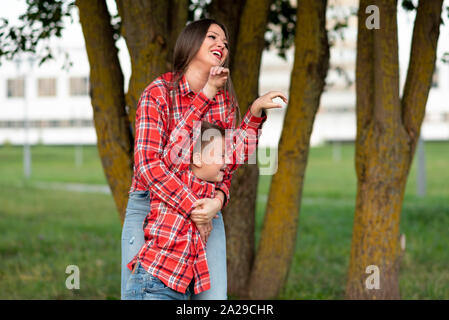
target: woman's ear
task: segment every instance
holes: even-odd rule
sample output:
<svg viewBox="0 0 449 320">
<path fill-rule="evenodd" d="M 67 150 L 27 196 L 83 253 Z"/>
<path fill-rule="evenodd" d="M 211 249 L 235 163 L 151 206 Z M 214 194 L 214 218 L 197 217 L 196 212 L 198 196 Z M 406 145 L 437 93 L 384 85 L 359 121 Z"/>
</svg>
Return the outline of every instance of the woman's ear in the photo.
<svg viewBox="0 0 449 320">
<path fill-rule="evenodd" d="M 193 165 L 197 166 L 195 167 L 200 167 L 202 166 L 201 157 L 201 153 L 199 152 L 194 152 L 193 155 Z"/>
</svg>

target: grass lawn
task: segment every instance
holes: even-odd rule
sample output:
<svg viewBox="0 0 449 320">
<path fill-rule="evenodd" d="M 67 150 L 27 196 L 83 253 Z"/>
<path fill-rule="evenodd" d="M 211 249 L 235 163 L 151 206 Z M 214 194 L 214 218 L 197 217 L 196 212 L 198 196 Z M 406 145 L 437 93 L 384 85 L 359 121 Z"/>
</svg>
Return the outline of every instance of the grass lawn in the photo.
<svg viewBox="0 0 449 320">
<path fill-rule="evenodd" d="M 32 147 L 33 160 L 32 177 L 28 182 L 23 179 L 22 158 L 22 148 L 6 146 L 0 149 L 0 299 L 113 299 L 119 297 L 120 283 L 120 238 L 121 228 L 111 195 L 101 193 L 81 193 L 42 187 L 42 184 L 54 182 L 63 183 L 106 184 L 96 147 L 83 147 L 83 164 L 79 168 L 75 164 L 75 147 Z M 343 299 L 344 293 L 352 230 L 356 184 L 353 161 L 354 149 L 352 144 L 342 145 L 340 160 L 333 160 L 333 146 L 327 146 L 312 148 L 309 157 L 300 216 L 296 251 L 287 284 L 281 295 L 280 299 Z M 401 233 L 405 233 L 407 240 L 406 252 L 401 268 L 400 286 L 403 299 L 449 299 L 449 250 L 445 247 L 449 241 L 449 143 L 426 143 L 427 195 L 422 198 L 416 196 L 415 168 L 413 167 L 408 182 L 401 221 Z M 256 220 L 257 224 L 256 239 L 261 228 L 271 176 L 260 176 Z M 67 265 L 77 265 L 80 270 L 80 290 L 67 290 L 64 284 L 68 276 L 65 272 Z"/>
</svg>

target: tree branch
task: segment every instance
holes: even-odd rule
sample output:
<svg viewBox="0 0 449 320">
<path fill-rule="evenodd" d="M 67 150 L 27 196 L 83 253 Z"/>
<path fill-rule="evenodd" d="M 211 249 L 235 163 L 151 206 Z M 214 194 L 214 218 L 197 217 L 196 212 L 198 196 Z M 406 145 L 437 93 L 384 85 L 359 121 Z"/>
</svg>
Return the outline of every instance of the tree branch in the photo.
<svg viewBox="0 0 449 320">
<path fill-rule="evenodd" d="M 240 31 L 237 37 L 237 41 L 235 45 L 235 50 L 238 54 L 234 57 L 233 72 L 232 76 L 242 113 L 246 112 L 250 104 L 258 95 L 258 85 L 261 61 L 262 54 L 264 46 L 264 36 L 268 19 L 268 15 L 270 6 L 274 0 L 266 0 L 262 1 L 252 0 L 247 0 L 246 4 L 242 13 L 240 21 Z"/>
<path fill-rule="evenodd" d="M 425 1 L 420 0 L 418 7 L 414 27 L 409 65 L 401 103 L 402 105 L 402 120 L 406 130 L 410 136 L 412 147 L 412 151 L 411 155 L 413 156 L 416 143 L 420 133 L 421 126 L 425 113 L 425 109 L 430 88 L 435 65 L 437 50 L 437 46 L 439 35 L 439 27 L 441 23 L 441 16 L 443 0 Z"/>
<path fill-rule="evenodd" d="M 134 131 L 135 115 L 138 101 L 142 92 L 146 86 L 158 76 L 165 72 L 169 71 L 170 67 L 167 63 L 167 57 L 169 37 L 168 26 L 168 13 L 170 10 L 170 1 L 151 0 L 147 1 L 141 0 L 137 0 L 130 2 L 129 1 L 117 1 L 117 7 L 122 20 L 122 33 L 126 41 L 131 60 L 132 72 L 126 97 L 126 103 L 129 109 L 129 120 Z"/>
<path fill-rule="evenodd" d="M 398 49 L 397 20 L 396 21 L 397 11 L 397 1 L 385 0 L 380 0 L 376 3 L 380 11 L 380 28 L 372 30 L 374 37 L 373 45 L 374 57 L 374 67 L 376 71 L 374 74 L 374 103 L 373 117 L 377 128 L 382 131 L 387 131 L 391 135 L 395 133 L 395 129 L 401 122 L 401 117 L 399 95 L 399 72 Z"/>
</svg>

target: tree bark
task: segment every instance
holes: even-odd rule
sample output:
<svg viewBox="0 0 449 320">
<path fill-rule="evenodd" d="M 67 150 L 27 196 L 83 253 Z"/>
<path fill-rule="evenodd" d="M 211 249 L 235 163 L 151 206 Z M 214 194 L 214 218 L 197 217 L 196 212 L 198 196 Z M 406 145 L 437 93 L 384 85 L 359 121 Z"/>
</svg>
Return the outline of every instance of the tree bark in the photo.
<svg viewBox="0 0 449 320">
<path fill-rule="evenodd" d="M 133 1 L 132 4 L 123 0 L 117 0 L 117 7 L 122 20 L 122 33 L 126 41 L 131 61 L 131 66 L 132 72 L 126 96 L 126 103 L 128 107 L 128 114 L 132 129 L 134 131 L 137 104 L 141 94 L 147 85 L 158 76 L 163 73 L 170 71 L 171 66 L 168 62 L 169 55 L 168 51 L 174 47 L 168 43 L 173 40 L 169 31 L 169 20 L 185 18 L 188 16 L 180 17 L 172 16 L 172 13 L 178 11 L 172 11 L 170 6 L 173 1 L 148 0 L 149 1 L 139 0 Z M 175 1 L 177 5 L 181 1 Z"/>
<path fill-rule="evenodd" d="M 432 81 L 436 58 L 441 18 L 443 0 L 437 0 L 433 1 L 420 1 L 417 12 L 413 34 L 409 66 L 401 102 L 402 104 L 403 122 L 407 132 L 412 140 L 410 163 L 411 163 L 425 113 L 425 108 Z"/>
<path fill-rule="evenodd" d="M 174 48 L 176 43 L 177 38 L 186 25 L 188 17 L 188 8 L 189 0 L 170 0 L 169 11 L 170 18 L 169 16 L 168 26 L 169 34 L 167 56 L 167 66 L 172 70 Z"/>
<path fill-rule="evenodd" d="M 77 0 L 76 4 L 79 9 L 79 15 L 85 41 L 90 68 L 90 92 L 97 138 L 97 144 L 104 171 L 119 213 L 122 223 L 124 218 L 127 203 L 129 186 L 132 175 L 132 139 L 129 129 L 129 123 L 125 109 L 124 84 L 123 75 L 121 70 L 113 37 L 113 31 L 110 21 L 110 16 L 104 0 Z"/>
<path fill-rule="evenodd" d="M 229 0 L 213 0 L 210 5 L 207 16 L 218 21 L 219 22 L 224 24 L 228 30 L 229 36 L 228 42 L 231 44 L 230 49 L 230 62 L 231 72 L 235 71 L 234 58 L 235 57 L 240 54 L 233 46 L 237 46 L 239 32 L 241 23 L 246 23 L 242 18 L 243 11 L 245 7 L 247 0 L 236 0 L 232 1 L 232 5 L 229 5 Z M 262 8 L 265 6 L 263 2 L 261 6 Z"/>
<path fill-rule="evenodd" d="M 295 57 L 291 80 L 291 84 L 289 102 L 279 146 L 279 154 L 278 169 L 272 180 L 261 238 L 250 280 L 249 291 L 250 298 L 259 299 L 267 299 L 276 297 L 286 281 L 295 248 L 300 205 L 311 134 L 315 117 L 323 89 L 328 68 L 329 52 L 327 33 L 325 28 L 326 0 L 299 0 L 297 10 L 297 20 L 295 44 Z"/>
<path fill-rule="evenodd" d="M 357 110 L 356 170 L 358 180 L 356 206 L 346 297 L 350 299 L 400 299 L 398 274 L 401 254 L 399 240 L 399 232 L 400 216 L 405 188 L 412 157 L 424 113 L 430 83 L 435 59 L 438 30 L 435 26 L 438 8 L 427 1 L 420 1 L 413 38 L 414 46 L 418 45 L 429 58 L 417 61 L 420 57 L 417 50 L 413 51 L 409 71 L 402 107 L 399 97 L 399 77 L 396 11 L 397 2 L 384 0 L 376 2 L 380 10 L 380 29 L 367 30 L 365 26 L 365 8 L 372 3 L 365 0 L 361 0 L 359 10 L 356 79 Z M 379 288 L 371 288 L 366 284 L 369 276 L 367 269 L 371 264 L 379 268 Z M 416 87 L 418 100 L 414 102 L 409 101 L 413 81 L 410 77 L 416 77 L 421 83 Z M 419 121 L 408 121 L 410 113 L 415 113 L 418 108 L 422 116 Z M 423 29 L 430 32 L 426 41 L 419 34 Z M 427 10 L 433 12 L 433 22 L 425 21 L 429 18 Z M 414 122 L 413 129 L 407 129 L 407 122 Z M 423 77 L 417 76 L 416 69 L 424 72 Z M 438 1 L 440 11 L 442 1 Z"/>
</svg>

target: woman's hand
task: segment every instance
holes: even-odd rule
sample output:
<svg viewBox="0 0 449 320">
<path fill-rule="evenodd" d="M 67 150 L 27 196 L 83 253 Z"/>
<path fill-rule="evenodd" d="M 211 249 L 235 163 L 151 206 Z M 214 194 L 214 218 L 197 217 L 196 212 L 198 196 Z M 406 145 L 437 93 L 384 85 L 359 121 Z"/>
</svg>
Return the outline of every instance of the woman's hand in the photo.
<svg viewBox="0 0 449 320">
<path fill-rule="evenodd" d="M 280 98 L 286 103 L 288 103 L 288 101 L 286 97 L 282 92 L 276 91 L 271 91 L 256 99 L 251 106 L 251 113 L 255 116 L 261 117 L 262 110 L 263 110 L 275 108 L 282 108 L 282 106 L 278 104 L 273 102 L 272 99 L 279 97 Z"/>
<path fill-rule="evenodd" d="M 210 69 L 208 81 L 202 90 L 205 95 L 210 99 L 213 99 L 220 88 L 224 86 L 228 78 L 229 74 L 229 69 L 227 68 L 222 67 L 218 66 L 215 66 Z"/>
<path fill-rule="evenodd" d="M 210 222 L 212 218 L 216 217 L 221 208 L 221 201 L 216 198 L 204 198 L 196 201 L 193 205 L 194 208 L 191 213 L 191 220 L 197 224 L 202 224 Z"/>
<path fill-rule="evenodd" d="M 200 224 L 196 224 L 196 226 L 200 234 L 200 236 L 203 242 L 206 243 L 211 232 L 213 228 L 212 223 L 213 222 L 208 222 L 210 223 Z"/>
</svg>

